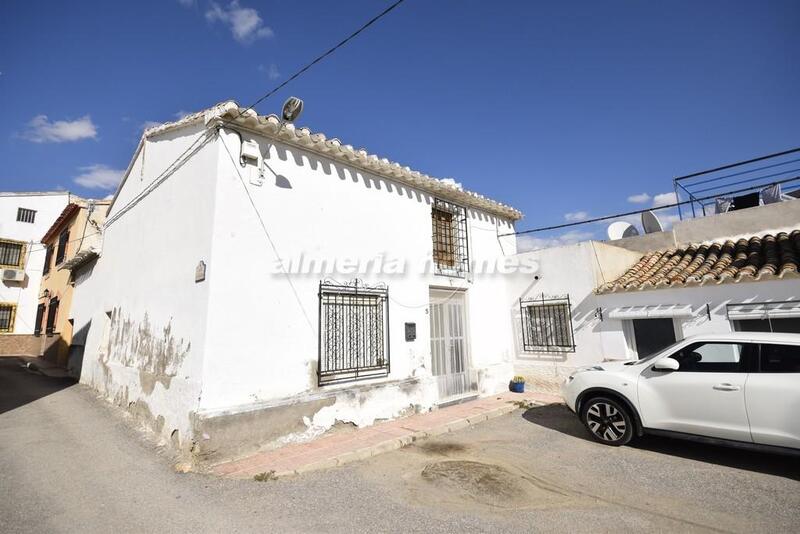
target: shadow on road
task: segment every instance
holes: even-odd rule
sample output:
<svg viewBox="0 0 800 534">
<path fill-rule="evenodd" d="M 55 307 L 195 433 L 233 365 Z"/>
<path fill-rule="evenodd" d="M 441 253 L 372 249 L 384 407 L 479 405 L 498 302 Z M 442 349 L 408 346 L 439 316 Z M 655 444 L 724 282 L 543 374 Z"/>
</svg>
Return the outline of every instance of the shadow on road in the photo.
<svg viewBox="0 0 800 534">
<path fill-rule="evenodd" d="M 76 384 L 76 380 L 72 378 L 57 378 L 49 377 L 25 368 L 24 361 L 20 359 L 11 357 L 1 357 L 0 362 L 0 414 L 7 412 L 24 405 L 72 386 Z"/>
<path fill-rule="evenodd" d="M 641 436 L 628 445 L 632 448 L 740 469 L 778 476 L 800 481 L 800 456 L 777 454 L 713 445 L 657 436 Z M 528 409 L 523 414 L 523 418 L 529 422 L 583 440 L 595 442 L 575 414 L 563 405 L 547 405 Z"/>
</svg>

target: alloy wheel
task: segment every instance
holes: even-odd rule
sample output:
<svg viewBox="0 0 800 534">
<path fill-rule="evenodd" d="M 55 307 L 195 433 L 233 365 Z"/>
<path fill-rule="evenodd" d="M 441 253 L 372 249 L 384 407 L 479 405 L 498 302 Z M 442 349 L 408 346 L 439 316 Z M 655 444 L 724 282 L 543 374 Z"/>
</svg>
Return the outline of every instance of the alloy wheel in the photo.
<svg viewBox="0 0 800 534">
<path fill-rule="evenodd" d="M 587 408 L 586 417 L 587 425 L 589 429 L 594 435 L 602 440 L 610 442 L 614 442 L 622 439 L 625 434 L 627 427 L 623 414 L 614 406 L 605 402 L 596 402 Z"/>
</svg>

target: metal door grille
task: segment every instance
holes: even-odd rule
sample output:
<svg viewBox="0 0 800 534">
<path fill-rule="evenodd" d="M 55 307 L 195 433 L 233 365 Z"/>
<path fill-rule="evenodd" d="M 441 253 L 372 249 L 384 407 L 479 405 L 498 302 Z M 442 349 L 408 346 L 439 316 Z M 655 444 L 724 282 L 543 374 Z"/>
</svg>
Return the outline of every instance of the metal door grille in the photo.
<svg viewBox="0 0 800 534">
<path fill-rule="evenodd" d="M 549 298 L 542 297 L 538 299 L 520 300 L 520 308 L 523 345 L 523 350 L 531 352 L 574 352 L 575 348 L 569 295 L 565 297 Z"/>
<path fill-rule="evenodd" d="M 386 376 L 390 373 L 388 318 L 388 288 L 384 286 L 366 286 L 357 281 L 350 285 L 341 285 L 322 281 L 319 288 L 319 323 L 318 385 L 322 385 Z"/>
</svg>

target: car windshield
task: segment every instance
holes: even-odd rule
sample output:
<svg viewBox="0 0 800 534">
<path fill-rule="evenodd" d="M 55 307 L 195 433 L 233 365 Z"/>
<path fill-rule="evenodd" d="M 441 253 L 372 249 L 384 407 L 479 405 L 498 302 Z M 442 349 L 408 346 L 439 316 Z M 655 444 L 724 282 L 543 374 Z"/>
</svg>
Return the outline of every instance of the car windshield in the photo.
<svg viewBox="0 0 800 534">
<path fill-rule="evenodd" d="M 680 340 L 682 341 L 677 341 L 661 350 L 647 356 L 636 361 L 635 363 L 641 363 L 649 361 L 665 353 L 674 350 L 672 349 L 684 340 Z"/>
</svg>

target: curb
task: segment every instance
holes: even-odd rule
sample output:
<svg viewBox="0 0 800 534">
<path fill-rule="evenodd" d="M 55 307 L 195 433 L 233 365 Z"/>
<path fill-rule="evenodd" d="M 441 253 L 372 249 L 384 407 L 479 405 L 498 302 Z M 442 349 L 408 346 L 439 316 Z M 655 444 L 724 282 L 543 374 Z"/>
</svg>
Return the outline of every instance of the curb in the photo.
<svg viewBox="0 0 800 534">
<path fill-rule="evenodd" d="M 393 438 L 376 444 L 311 462 L 291 470 L 273 472 L 273 478 L 283 478 L 341 466 L 385 453 L 400 449 L 422 439 L 442 435 L 469 427 L 485 421 L 505 415 L 519 409 L 517 405 L 511 403 L 489 411 L 465 418 L 455 420 L 425 431 L 415 431 L 398 438 Z M 253 478 L 249 475 L 233 473 L 227 476 L 240 479 Z M 547 402 L 531 401 L 530 406 L 545 406 Z"/>
</svg>

